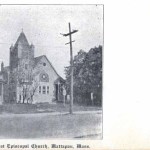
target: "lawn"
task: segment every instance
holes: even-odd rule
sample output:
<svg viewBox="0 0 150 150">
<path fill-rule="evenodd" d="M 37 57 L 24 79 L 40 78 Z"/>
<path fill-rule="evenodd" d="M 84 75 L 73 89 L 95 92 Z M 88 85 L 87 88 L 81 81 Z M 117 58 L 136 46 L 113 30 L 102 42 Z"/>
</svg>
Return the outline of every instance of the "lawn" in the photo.
<svg viewBox="0 0 150 150">
<path fill-rule="evenodd" d="M 42 107 L 42 105 L 39 107 L 42 109 L 48 109 L 59 112 L 69 112 L 69 106 L 70 108 L 69 104 L 65 104 L 65 106 L 61 103 L 57 103 L 55 104 L 50 104 Z M 73 111 L 76 111 L 74 112 L 79 111 L 91 111 L 100 110 L 100 107 L 96 106 L 87 106 L 75 104 L 73 106 Z"/>
<path fill-rule="evenodd" d="M 69 106 L 70 108 L 69 104 L 66 104 L 65 106 L 61 103 L 56 103 L 50 104 L 44 103 L 46 104 L 35 104 L 37 105 L 33 104 L 8 104 L 0 105 L 0 113 L 5 113 L 22 114 L 26 114 L 30 113 L 28 114 L 35 113 L 46 113 L 50 112 L 48 113 L 55 112 L 69 112 Z M 100 107 L 96 106 L 85 106 L 74 104 L 73 109 L 74 112 L 81 111 L 91 111 L 100 110 Z"/>
<path fill-rule="evenodd" d="M 54 138 L 78 138 L 86 137 L 93 138 L 91 137 L 95 135 L 99 135 L 100 136 L 102 131 L 101 130 L 102 124 L 101 126 L 102 118 L 101 113 L 77 114 L 69 115 L 71 114 L 59 115 L 52 115 L 49 113 L 39 113 L 35 114 L 1 114 L 0 117 L 0 138 L 25 138 L 29 139 L 34 138 L 47 138 L 45 139 Z"/>
</svg>

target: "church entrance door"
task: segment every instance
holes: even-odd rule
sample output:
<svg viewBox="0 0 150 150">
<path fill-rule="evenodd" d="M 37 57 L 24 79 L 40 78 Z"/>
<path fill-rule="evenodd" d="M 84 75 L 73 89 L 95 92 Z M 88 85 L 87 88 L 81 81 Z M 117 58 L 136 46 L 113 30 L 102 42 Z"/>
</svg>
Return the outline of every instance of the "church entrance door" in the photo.
<svg viewBox="0 0 150 150">
<path fill-rule="evenodd" d="M 58 100 L 58 84 L 55 84 L 55 95 L 57 102 Z"/>
</svg>

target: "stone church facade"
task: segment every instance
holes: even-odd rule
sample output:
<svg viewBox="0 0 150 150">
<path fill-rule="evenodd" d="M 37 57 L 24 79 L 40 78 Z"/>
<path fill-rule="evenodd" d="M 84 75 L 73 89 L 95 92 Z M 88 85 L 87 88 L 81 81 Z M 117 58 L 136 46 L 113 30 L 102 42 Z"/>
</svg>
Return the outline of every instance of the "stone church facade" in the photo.
<svg viewBox="0 0 150 150">
<path fill-rule="evenodd" d="M 28 41 L 24 33 L 22 32 L 21 32 L 14 46 L 12 45 L 10 48 L 10 62 L 9 66 L 5 67 L 3 63 L 1 64 L 0 81 L 0 102 L 3 103 L 41 103 L 46 102 L 51 103 L 55 101 L 62 101 L 63 99 L 63 93 L 65 81 L 64 79 L 60 77 L 46 56 L 44 55 L 38 57 L 34 57 L 34 54 L 35 48 L 33 44 L 29 45 Z"/>
</svg>

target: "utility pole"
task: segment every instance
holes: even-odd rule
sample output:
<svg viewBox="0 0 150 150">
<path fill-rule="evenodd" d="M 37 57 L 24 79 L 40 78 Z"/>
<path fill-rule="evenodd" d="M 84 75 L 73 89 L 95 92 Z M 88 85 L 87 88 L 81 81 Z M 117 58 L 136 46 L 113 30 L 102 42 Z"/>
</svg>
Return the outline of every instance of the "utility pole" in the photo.
<svg viewBox="0 0 150 150">
<path fill-rule="evenodd" d="M 61 34 L 64 36 L 69 36 L 69 38 L 70 42 L 65 44 L 65 45 L 70 44 L 70 60 L 71 74 L 71 78 L 70 93 L 70 114 L 74 113 L 73 112 L 73 53 L 72 46 L 72 42 L 76 42 L 74 41 L 72 41 L 72 34 L 76 33 L 77 32 L 79 31 L 77 30 L 75 30 L 71 31 L 71 26 L 69 22 L 69 33 L 65 34 Z"/>
</svg>

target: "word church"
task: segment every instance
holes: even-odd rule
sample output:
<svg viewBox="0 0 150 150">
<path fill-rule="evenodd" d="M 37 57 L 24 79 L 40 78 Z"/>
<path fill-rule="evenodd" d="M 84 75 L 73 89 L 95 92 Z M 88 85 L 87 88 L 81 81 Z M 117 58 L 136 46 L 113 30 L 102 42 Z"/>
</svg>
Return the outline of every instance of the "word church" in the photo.
<svg viewBox="0 0 150 150">
<path fill-rule="evenodd" d="M 44 55 L 38 57 L 34 57 L 34 53 L 35 49 L 33 44 L 29 45 L 29 44 L 25 35 L 23 31 L 22 31 L 19 36 L 14 46 L 12 45 L 10 48 L 10 58 L 9 62 L 10 62 L 9 66 L 5 67 L 4 66 L 3 62 L 1 63 L 0 82 L 0 103 L 40 103 L 47 102 L 49 103 L 57 101 L 62 101 L 63 97 L 63 90 L 65 90 L 64 85 L 65 82 L 63 78 L 60 77 L 46 56 Z"/>
</svg>

